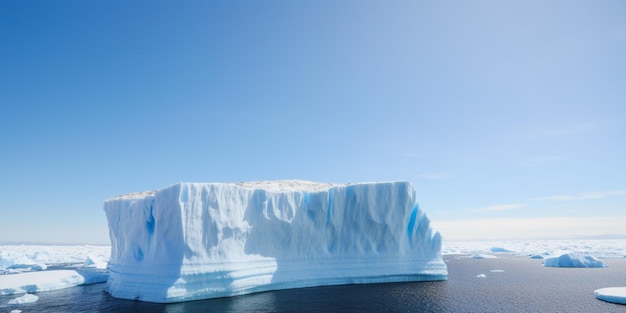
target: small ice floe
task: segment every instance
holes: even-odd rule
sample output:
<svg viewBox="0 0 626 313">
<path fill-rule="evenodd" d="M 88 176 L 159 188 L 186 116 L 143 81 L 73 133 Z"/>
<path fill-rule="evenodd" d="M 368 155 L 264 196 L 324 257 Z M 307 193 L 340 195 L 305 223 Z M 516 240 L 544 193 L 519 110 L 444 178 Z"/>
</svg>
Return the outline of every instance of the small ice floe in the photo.
<svg viewBox="0 0 626 313">
<path fill-rule="evenodd" d="M 20 313 L 23 311 L 19 310 L 15 309 L 16 310 L 11 310 L 10 313 Z"/>
<path fill-rule="evenodd" d="M 511 250 L 501 247 L 491 247 L 490 250 L 493 253 L 513 253 L 516 251 Z"/>
<path fill-rule="evenodd" d="M 470 258 L 475 259 L 493 259 L 498 258 L 497 256 L 488 254 L 477 254 L 470 256 Z"/>
<path fill-rule="evenodd" d="M 529 257 L 532 259 L 543 259 L 551 255 L 551 253 L 547 251 L 545 251 L 541 253 L 535 253 L 529 254 Z M 562 254 L 563 253 L 569 252 L 569 250 L 563 250 Z"/>
<path fill-rule="evenodd" d="M 36 272 L 31 272 L 12 275 L 0 275 L 0 295 L 5 295 L 40 292 L 61 289 L 81 285 L 99 283 L 103 283 L 107 281 L 109 274 L 107 271 L 92 269 L 78 269 L 76 270 L 52 270 Z"/>
<path fill-rule="evenodd" d="M 36 302 L 39 298 L 38 296 L 31 294 L 26 294 L 22 296 L 17 298 L 12 299 L 8 301 L 8 304 L 20 304 Z"/>
<path fill-rule="evenodd" d="M 503 270 L 496 269 L 494 270 L 490 270 L 490 272 L 495 273 L 501 273 L 505 271 Z"/>
<path fill-rule="evenodd" d="M 626 287 L 610 287 L 604 288 L 594 290 L 594 293 L 597 299 L 613 303 L 626 304 Z"/>
<path fill-rule="evenodd" d="M 487 276 L 483 273 L 480 274 L 475 277 L 480 278 L 486 278 Z"/>
<path fill-rule="evenodd" d="M 587 268 L 601 268 L 608 267 L 604 262 L 591 255 L 587 255 L 582 253 L 574 252 L 570 252 L 568 253 L 564 253 L 560 255 L 554 256 L 549 256 L 544 258 L 543 265 L 547 267 L 564 267 Z"/>
<path fill-rule="evenodd" d="M 108 261 L 104 261 L 94 256 L 90 256 L 88 257 L 87 257 L 82 267 L 87 268 L 106 269 Z"/>
<path fill-rule="evenodd" d="M 42 263 L 33 263 L 29 264 L 13 264 L 7 267 L 6 266 L 5 274 L 13 274 L 26 272 L 37 271 L 42 271 L 47 269 L 47 265 Z"/>
</svg>

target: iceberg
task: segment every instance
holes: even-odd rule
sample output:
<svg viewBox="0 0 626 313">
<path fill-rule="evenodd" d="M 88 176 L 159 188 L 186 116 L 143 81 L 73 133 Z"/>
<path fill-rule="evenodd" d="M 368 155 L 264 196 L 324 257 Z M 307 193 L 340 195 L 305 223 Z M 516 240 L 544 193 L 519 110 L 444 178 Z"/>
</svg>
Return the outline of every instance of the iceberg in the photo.
<svg viewBox="0 0 626 313">
<path fill-rule="evenodd" d="M 111 244 L 110 271 L 106 289 L 113 297 L 163 303 L 233 296 L 272 290 L 330 285 L 393 282 L 446 280 L 448 273 L 441 252 L 442 236 L 430 227 L 430 220 L 417 204 L 415 190 L 409 182 L 363 183 L 341 185 L 303 181 L 263 181 L 235 183 L 179 183 L 160 190 L 121 195 L 105 201 L 104 208 L 108 221 Z"/>
<path fill-rule="evenodd" d="M 560 255 L 553 256 L 549 256 L 544 258 L 543 265 L 547 267 L 563 267 L 586 268 L 603 268 L 607 266 L 603 261 L 593 256 L 577 252 L 571 252 L 569 253 L 564 253 Z"/>
</svg>

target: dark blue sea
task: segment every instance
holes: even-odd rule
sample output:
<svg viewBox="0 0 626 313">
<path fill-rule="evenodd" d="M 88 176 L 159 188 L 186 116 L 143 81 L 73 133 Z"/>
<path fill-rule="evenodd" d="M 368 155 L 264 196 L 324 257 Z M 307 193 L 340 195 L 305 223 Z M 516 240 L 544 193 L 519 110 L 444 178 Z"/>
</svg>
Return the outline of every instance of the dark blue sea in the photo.
<svg viewBox="0 0 626 313">
<path fill-rule="evenodd" d="M 89 285 L 48 292 L 38 293 L 39 300 L 34 303 L 8 306 L 7 302 L 17 296 L 0 296 L 0 313 L 20 309 L 23 313 L 32 312 L 626 312 L 626 305 L 613 304 L 597 300 L 593 293 L 594 289 L 616 286 L 626 286 L 626 259 L 606 259 L 609 268 L 555 268 L 543 267 L 540 260 L 519 256 L 501 255 L 496 259 L 473 259 L 452 255 L 443 257 L 449 268 L 449 280 L 440 282 L 426 282 L 331 286 L 266 292 L 235 297 L 170 304 L 158 304 L 116 299 L 104 292 L 104 284 Z M 487 277 L 476 277 L 482 273 Z"/>
</svg>

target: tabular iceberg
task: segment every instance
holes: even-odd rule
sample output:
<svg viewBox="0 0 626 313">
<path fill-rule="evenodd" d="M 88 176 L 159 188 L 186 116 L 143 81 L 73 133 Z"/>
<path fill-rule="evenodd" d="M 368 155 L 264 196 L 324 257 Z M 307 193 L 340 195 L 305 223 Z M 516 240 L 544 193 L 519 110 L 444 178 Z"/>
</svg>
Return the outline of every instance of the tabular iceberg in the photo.
<svg viewBox="0 0 626 313">
<path fill-rule="evenodd" d="M 160 190 L 119 196 L 105 201 L 104 208 L 108 221 L 111 241 L 110 272 L 106 290 L 114 297 L 154 302 L 174 302 L 221 297 L 271 290 L 328 285 L 383 282 L 447 280 L 447 268 L 441 257 L 441 235 L 431 229 L 429 220 L 416 203 L 415 191 L 409 182 L 371 183 L 339 185 L 301 181 L 272 181 L 239 183 L 180 183 Z"/>
</svg>

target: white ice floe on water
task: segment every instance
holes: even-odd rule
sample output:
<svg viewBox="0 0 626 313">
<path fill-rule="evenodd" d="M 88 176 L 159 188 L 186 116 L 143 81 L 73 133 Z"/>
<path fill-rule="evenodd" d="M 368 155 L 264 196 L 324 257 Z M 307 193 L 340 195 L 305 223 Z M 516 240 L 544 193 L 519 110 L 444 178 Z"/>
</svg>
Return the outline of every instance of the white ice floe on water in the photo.
<svg viewBox="0 0 626 313">
<path fill-rule="evenodd" d="M 8 295 L 15 294 L 32 293 L 55 290 L 87 284 L 102 283 L 106 282 L 108 275 L 108 271 L 93 269 L 77 269 L 75 270 L 52 270 L 36 272 L 32 272 L 8 275 L 0 275 L 0 295 Z"/>
<path fill-rule="evenodd" d="M 96 256 L 89 256 L 85 261 L 82 266 L 84 268 L 88 268 L 105 269 L 107 268 L 108 262 L 103 260 L 100 258 Z"/>
<path fill-rule="evenodd" d="M 50 266 L 74 264 L 78 265 L 83 263 L 89 258 L 107 263 L 110 253 L 110 246 L 74 245 L 0 245 L 0 274 L 9 274 L 22 272 L 46 270 Z"/>
<path fill-rule="evenodd" d="M 576 252 L 570 252 L 566 253 L 563 253 L 559 255 L 550 256 L 543 258 L 543 265 L 547 267 L 563 267 L 586 268 L 601 268 L 608 267 L 605 263 L 594 256 Z"/>
<path fill-rule="evenodd" d="M 47 291 L 71 287 L 85 284 L 104 283 L 108 277 L 107 264 L 110 252 L 110 246 L 69 245 L 65 246 L 49 245 L 2 245 L 0 249 L 0 295 L 20 294 Z M 34 299 L 27 295 L 25 299 Z"/>
<path fill-rule="evenodd" d="M 47 269 L 47 265 L 39 259 L 35 258 L 29 258 L 29 256 L 25 254 L 17 253 L 11 253 L 1 248 L 0 249 L 0 274 L 5 272 L 10 273 L 18 273 L 30 271 L 38 271 Z"/>
<path fill-rule="evenodd" d="M 494 259 L 498 258 L 498 256 L 489 254 L 475 254 L 477 255 L 473 255 L 469 258 L 476 259 Z"/>
<path fill-rule="evenodd" d="M 613 303 L 626 304 L 626 287 L 606 287 L 608 288 L 595 289 L 594 293 L 597 299 Z"/>
<path fill-rule="evenodd" d="M 492 247 L 488 250 L 493 253 L 513 253 L 516 251 L 501 247 Z"/>
<path fill-rule="evenodd" d="M 18 263 L 9 266 L 1 273 L 0 274 L 14 274 L 26 272 L 47 270 L 47 265 L 45 264 L 32 264 Z"/>
<path fill-rule="evenodd" d="M 466 254 L 470 255 L 479 254 L 504 253 L 521 256 L 527 256 L 539 259 L 552 255 L 559 255 L 566 252 L 578 252 L 595 256 L 602 259 L 609 258 L 622 258 L 626 257 L 626 240 L 622 239 L 605 239 L 601 240 L 593 239 L 567 240 L 504 240 L 500 241 L 496 240 L 488 241 L 446 241 L 444 232 L 444 239 L 442 251 L 443 255 L 460 254 Z"/>
<path fill-rule="evenodd" d="M 447 269 L 441 254 L 441 236 L 431 229 L 429 219 L 417 205 L 414 188 L 409 182 L 367 183 L 340 185 L 299 181 L 266 181 L 247 183 L 181 183 L 156 191 L 119 196 L 106 201 L 104 207 L 108 221 L 112 248 L 109 266 L 112 270 L 106 288 L 114 297 L 155 302 L 171 302 L 238 295 L 269 290 L 340 284 L 407 281 L 442 280 L 447 279 Z"/>
<path fill-rule="evenodd" d="M 483 273 L 480 274 L 475 277 L 480 278 L 486 278 L 487 276 Z"/>
<path fill-rule="evenodd" d="M 8 304 L 18 304 L 31 303 L 36 302 L 39 298 L 38 296 L 31 294 L 26 294 L 22 296 L 17 298 L 12 299 L 8 301 Z"/>
</svg>

